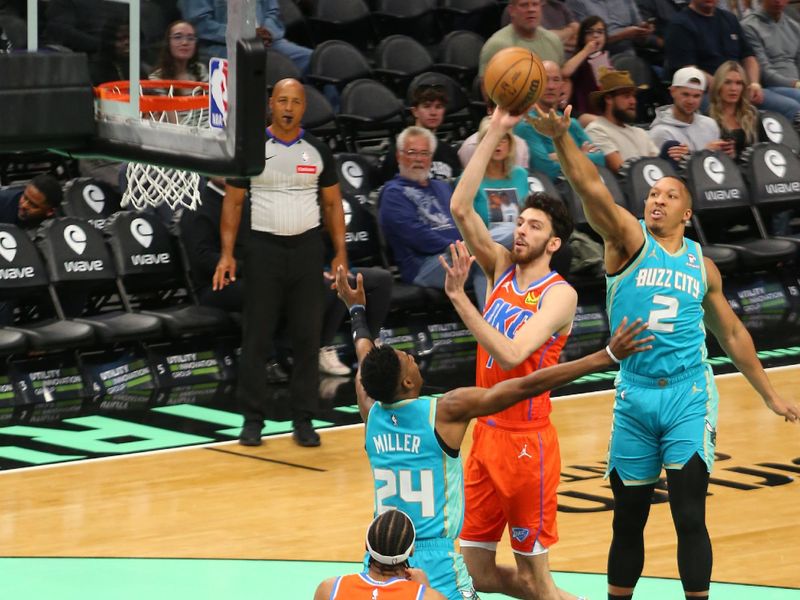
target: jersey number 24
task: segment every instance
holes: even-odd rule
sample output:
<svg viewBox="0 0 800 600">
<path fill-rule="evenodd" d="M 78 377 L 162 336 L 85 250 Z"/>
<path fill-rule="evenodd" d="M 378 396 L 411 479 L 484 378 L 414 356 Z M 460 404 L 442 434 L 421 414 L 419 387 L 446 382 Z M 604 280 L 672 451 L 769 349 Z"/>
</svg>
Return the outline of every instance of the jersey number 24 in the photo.
<svg viewBox="0 0 800 600">
<path fill-rule="evenodd" d="M 386 484 L 376 490 L 377 513 L 381 514 L 391 508 L 396 507 L 396 503 L 390 501 L 386 504 L 383 503 L 399 495 L 400 499 L 407 504 L 419 503 L 422 517 L 427 518 L 435 516 L 434 483 L 433 471 L 429 469 L 419 471 L 420 489 L 416 490 L 412 489 L 412 470 L 402 469 L 397 472 L 387 469 L 374 469 L 374 476 L 375 482 L 382 482 Z"/>
</svg>

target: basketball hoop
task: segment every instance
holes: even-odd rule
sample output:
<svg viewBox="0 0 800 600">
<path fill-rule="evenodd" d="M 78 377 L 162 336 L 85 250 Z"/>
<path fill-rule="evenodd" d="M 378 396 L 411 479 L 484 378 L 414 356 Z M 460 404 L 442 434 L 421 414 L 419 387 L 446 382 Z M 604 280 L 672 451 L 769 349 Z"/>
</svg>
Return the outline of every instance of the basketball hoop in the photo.
<svg viewBox="0 0 800 600">
<path fill-rule="evenodd" d="M 203 82 L 168 80 L 142 80 L 140 84 L 139 111 L 142 124 L 161 129 L 180 128 L 184 130 L 209 129 L 209 84 Z M 122 197 L 121 206 L 133 205 L 138 210 L 167 203 L 173 210 L 180 206 L 195 210 L 200 201 L 198 173 L 139 162 L 129 162 L 126 171 L 127 185 Z M 130 100 L 129 81 L 116 81 L 101 84 L 95 89 L 98 117 L 109 120 L 126 120 L 131 118 L 124 111 Z"/>
</svg>

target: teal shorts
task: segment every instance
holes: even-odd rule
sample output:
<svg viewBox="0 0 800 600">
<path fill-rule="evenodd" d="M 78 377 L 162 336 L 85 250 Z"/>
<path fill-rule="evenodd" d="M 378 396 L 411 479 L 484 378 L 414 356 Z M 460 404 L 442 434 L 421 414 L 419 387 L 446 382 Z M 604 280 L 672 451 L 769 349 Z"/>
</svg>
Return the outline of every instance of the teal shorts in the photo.
<svg viewBox="0 0 800 600">
<path fill-rule="evenodd" d="M 713 467 L 719 397 L 710 365 L 700 365 L 673 377 L 651 378 L 620 371 L 615 383 L 616 391 L 606 477 L 614 468 L 625 485 L 644 485 L 654 483 L 659 479 L 662 467 L 668 469 L 681 469 L 696 453 L 703 459 L 709 472 Z"/>
<path fill-rule="evenodd" d="M 468 573 L 462 555 L 455 550 L 453 539 L 439 538 L 441 539 L 416 539 L 413 555 L 409 558 L 410 567 L 422 569 L 426 574 L 432 588 L 440 592 L 449 600 L 470 600 L 478 597 L 474 589 L 471 577 Z M 369 554 L 365 558 L 365 567 L 368 563 Z"/>
</svg>

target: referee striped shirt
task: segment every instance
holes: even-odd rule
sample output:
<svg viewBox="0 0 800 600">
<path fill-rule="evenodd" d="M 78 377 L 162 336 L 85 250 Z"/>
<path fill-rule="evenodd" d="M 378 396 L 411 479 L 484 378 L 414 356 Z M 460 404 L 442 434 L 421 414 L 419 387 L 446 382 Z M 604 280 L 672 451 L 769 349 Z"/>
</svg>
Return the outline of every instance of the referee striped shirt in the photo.
<svg viewBox="0 0 800 600">
<path fill-rule="evenodd" d="M 265 146 L 265 167 L 261 174 L 249 179 L 228 179 L 227 184 L 240 188 L 249 189 L 251 202 L 251 229 L 282 236 L 298 235 L 320 226 L 321 220 L 319 197 L 319 189 L 339 183 L 335 162 L 329 148 L 316 137 L 302 130 L 295 140 L 286 143 L 276 138 L 267 130 L 267 140 Z"/>
</svg>

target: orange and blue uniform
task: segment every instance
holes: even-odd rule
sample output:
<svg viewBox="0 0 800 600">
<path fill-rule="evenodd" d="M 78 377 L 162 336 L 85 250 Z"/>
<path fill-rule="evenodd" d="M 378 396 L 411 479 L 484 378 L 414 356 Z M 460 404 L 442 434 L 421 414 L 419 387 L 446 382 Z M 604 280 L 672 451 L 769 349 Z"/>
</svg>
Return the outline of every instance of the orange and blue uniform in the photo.
<svg viewBox="0 0 800 600">
<path fill-rule="evenodd" d="M 380 581 L 373 579 L 366 573 L 360 573 L 341 576 L 336 579 L 331 593 L 330 600 L 422 600 L 426 589 L 426 585 L 404 579 L 396 578 L 385 581 Z"/>
<path fill-rule="evenodd" d="M 495 543 L 500 540 L 504 529 L 508 526 L 514 551 L 523 554 L 538 554 L 558 540 L 556 521 L 557 500 L 556 493 L 560 471 L 560 453 L 556 431 L 550 420 L 551 404 L 549 392 L 529 398 L 493 415 L 479 418 L 474 428 L 472 450 L 465 467 L 465 522 L 460 536 L 463 546 Z M 523 289 L 518 288 L 515 278 L 516 269 L 513 265 L 499 279 L 486 303 L 484 319 L 511 340 L 519 330 L 546 303 L 548 290 L 557 285 L 569 285 L 554 271 Z M 487 388 L 501 381 L 523 376 L 557 363 L 568 336 L 553 332 L 546 342 L 518 366 L 508 371 L 503 370 L 486 350 L 479 345 L 477 356 L 477 386 Z"/>
</svg>

